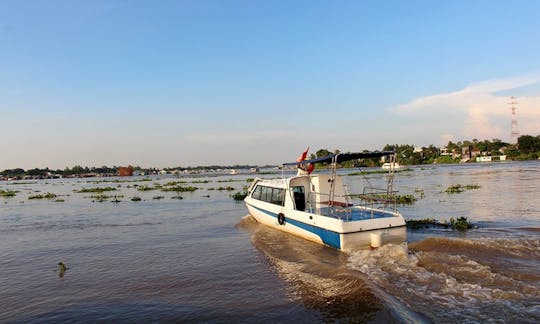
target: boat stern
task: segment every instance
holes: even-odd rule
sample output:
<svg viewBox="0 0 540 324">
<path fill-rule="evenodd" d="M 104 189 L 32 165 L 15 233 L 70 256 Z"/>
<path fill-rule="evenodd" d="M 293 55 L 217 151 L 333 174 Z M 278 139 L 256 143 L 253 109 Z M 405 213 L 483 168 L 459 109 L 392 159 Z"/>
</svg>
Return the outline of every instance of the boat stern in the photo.
<svg viewBox="0 0 540 324">
<path fill-rule="evenodd" d="M 407 237 L 407 231 L 406 226 L 401 226 L 397 227 L 393 227 L 360 232 L 341 234 L 340 241 L 341 239 L 341 250 L 347 252 L 369 247 L 373 248 L 377 248 L 383 245 L 390 244 L 400 244 L 406 241 Z"/>
</svg>

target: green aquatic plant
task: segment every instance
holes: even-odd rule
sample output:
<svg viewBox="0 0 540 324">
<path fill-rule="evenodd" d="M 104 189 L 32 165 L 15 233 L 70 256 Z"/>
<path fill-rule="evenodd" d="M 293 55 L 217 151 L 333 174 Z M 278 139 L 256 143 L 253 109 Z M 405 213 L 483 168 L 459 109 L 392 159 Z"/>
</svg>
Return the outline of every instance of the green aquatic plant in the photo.
<svg viewBox="0 0 540 324">
<path fill-rule="evenodd" d="M 233 187 L 229 186 L 225 187 L 219 187 L 215 190 L 224 191 L 231 191 L 236 190 Z"/>
<path fill-rule="evenodd" d="M 413 204 L 415 203 L 417 199 L 412 195 L 410 194 L 406 194 L 408 195 L 395 195 L 396 201 L 399 204 Z"/>
<path fill-rule="evenodd" d="M 172 199 L 177 199 L 182 200 L 183 198 L 184 197 L 177 195 L 179 196 L 174 196 L 170 198 Z"/>
<path fill-rule="evenodd" d="M 65 202 L 65 200 L 63 199 L 57 199 L 53 201 L 57 202 Z"/>
<path fill-rule="evenodd" d="M 411 229 L 421 229 L 426 228 L 426 229 L 435 227 L 448 229 L 449 227 L 453 230 L 457 230 L 462 231 L 477 227 L 473 225 L 468 221 L 466 217 L 460 217 L 456 219 L 452 218 L 451 217 L 449 221 L 441 222 L 435 219 L 428 218 L 417 220 L 407 220 L 406 223 L 407 227 Z"/>
<path fill-rule="evenodd" d="M 151 199 L 158 200 L 165 198 L 164 196 L 155 196 Z"/>
<path fill-rule="evenodd" d="M 176 186 L 182 184 L 186 184 L 186 182 L 184 181 L 171 181 L 169 182 L 168 182 L 164 184 L 162 185 L 164 186 L 168 186 L 166 187 L 172 186 Z"/>
<path fill-rule="evenodd" d="M 56 194 L 47 192 L 49 193 L 43 194 L 45 195 L 40 194 L 31 196 L 28 197 L 29 200 L 36 199 L 54 199 L 58 196 Z"/>
<path fill-rule="evenodd" d="M 59 262 L 58 264 L 58 268 L 60 271 L 64 271 L 68 270 L 68 268 L 65 264 L 64 262 Z"/>
<path fill-rule="evenodd" d="M 447 193 L 451 194 L 460 193 L 464 191 L 461 185 L 457 184 L 459 185 L 452 185 L 448 187 L 445 191 Z"/>
<path fill-rule="evenodd" d="M 95 201 L 99 202 L 103 202 L 107 200 L 112 197 L 112 196 L 101 193 L 102 194 L 92 195 L 88 197 L 93 199 L 92 203 L 93 202 Z"/>
<path fill-rule="evenodd" d="M 136 196 L 134 197 L 133 198 L 132 196 L 131 201 L 141 201 L 142 199 L 140 197 Z"/>
<path fill-rule="evenodd" d="M 238 201 L 245 199 L 248 194 L 248 192 L 244 191 L 242 192 L 237 192 L 230 196 L 235 200 Z"/>
<path fill-rule="evenodd" d="M 447 193 L 452 194 L 461 193 L 466 190 L 470 190 L 477 189 L 481 188 L 481 186 L 476 184 L 470 184 L 466 185 L 456 184 L 457 185 L 452 185 L 448 187 L 445 191 Z"/>
<path fill-rule="evenodd" d="M 15 197 L 18 192 L 19 191 L 11 190 L 4 190 L 0 189 L 0 197 Z"/>
<path fill-rule="evenodd" d="M 16 182 L 8 183 L 5 185 L 26 185 L 35 184 L 38 182 L 27 182 L 21 181 L 23 182 Z"/>
<path fill-rule="evenodd" d="M 460 217 L 456 219 L 452 218 L 450 220 L 450 224 L 452 228 L 452 229 L 462 231 L 473 228 L 473 224 L 469 223 L 466 217 Z"/>
<path fill-rule="evenodd" d="M 69 268 L 67 266 L 64 262 L 59 262 L 57 266 L 57 269 L 59 277 L 62 278 L 64 277 L 65 273 Z"/>
<path fill-rule="evenodd" d="M 362 194 L 360 195 L 351 195 L 351 197 L 359 198 L 366 201 L 390 201 L 390 202 L 394 201 L 398 204 L 405 205 L 411 205 L 415 203 L 417 199 L 413 195 L 409 194 L 405 195 L 391 194 Z"/>
<path fill-rule="evenodd" d="M 53 199 L 57 197 L 57 195 L 56 194 L 47 192 L 44 196 L 46 199 Z"/>
<path fill-rule="evenodd" d="M 138 186 L 137 189 L 139 191 L 151 191 L 159 189 L 156 187 L 151 187 L 146 185 L 140 185 L 142 186 Z"/>
<path fill-rule="evenodd" d="M 197 184 L 205 184 L 211 182 L 210 180 L 195 180 L 190 183 Z"/>
<path fill-rule="evenodd" d="M 186 187 L 178 185 L 179 186 L 162 188 L 161 191 L 166 192 L 192 192 L 198 190 L 198 188 L 193 186 L 188 186 Z"/>
<path fill-rule="evenodd" d="M 429 228 L 433 227 L 437 227 L 448 228 L 448 224 L 439 222 L 438 220 L 429 218 L 424 218 L 426 219 L 414 220 L 407 220 L 406 223 L 407 227 L 413 229 Z"/>
<path fill-rule="evenodd" d="M 113 187 L 109 187 L 103 187 L 89 188 L 85 188 L 78 190 L 74 190 L 75 192 L 80 193 L 101 193 L 109 191 L 116 191 L 117 189 Z"/>
<path fill-rule="evenodd" d="M 116 203 L 118 203 L 122 201 L 118 199 L 119 197 L 115 195 L 113 199 L 112 201 L 111 199 L 111 202 Z"/>
</svg>

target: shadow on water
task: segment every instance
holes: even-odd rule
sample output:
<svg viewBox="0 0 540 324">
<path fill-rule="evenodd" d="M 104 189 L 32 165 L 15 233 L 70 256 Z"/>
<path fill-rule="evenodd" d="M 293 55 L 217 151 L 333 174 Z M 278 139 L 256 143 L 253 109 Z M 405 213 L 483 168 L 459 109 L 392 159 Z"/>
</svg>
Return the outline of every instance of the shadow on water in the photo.
<svg viewBox="0 0 540 324">
<path fill-rule="evenodd" d="M 269 265 L 281 280 L 286 284 L 290 300 L 299 302 L 306 308 L 319 312 L 325 321 L 368 322 L 395 322 L 422 321 L 421 317 L 405 308 L 397 301 L 369 283 L 369 279 L 362 273 L 351 269 L 347 267 L 349 255 L 332 249 L 279 231 L 257 223 L 252 217 L 247 216 L 236 226 L 252 233 L 252 242 L 256 249 L 263 253 Z"/>
</svg>

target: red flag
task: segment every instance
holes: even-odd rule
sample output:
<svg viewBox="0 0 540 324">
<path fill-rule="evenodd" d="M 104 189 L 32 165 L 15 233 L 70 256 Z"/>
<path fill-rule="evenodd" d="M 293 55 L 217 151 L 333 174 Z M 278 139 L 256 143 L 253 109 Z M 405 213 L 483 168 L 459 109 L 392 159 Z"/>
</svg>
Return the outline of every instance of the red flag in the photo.
<svg viewBox="0 0 540 324">
<path fill-rule="evenodd" d="M 298 163 L 299 161 L 299 163 L 305 160 L 307 156 L 307 154 L 309 150 L 309 145 L 307 148 L 297 160 Z"/>
</svg>

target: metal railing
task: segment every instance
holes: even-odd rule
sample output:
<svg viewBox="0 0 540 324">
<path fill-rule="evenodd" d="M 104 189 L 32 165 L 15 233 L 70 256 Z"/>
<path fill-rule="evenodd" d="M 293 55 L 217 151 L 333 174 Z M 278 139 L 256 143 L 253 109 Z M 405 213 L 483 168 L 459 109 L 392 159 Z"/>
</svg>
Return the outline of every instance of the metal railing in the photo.
<svg viewBox="0 0 540 324">
<path fill-rule="evenodd" d="M 310 192 L 306 203 L 308 210 L 312 213 L 335 217 L 339 219 L 350 220 L 352 217 L 352 206 L 364 208 L 372 213 L 372 219 L 377 211 L 391 210 L 397 213 L 397 206 L 396 195 L 397 191 L 390 192 L 386 189 L 370 187 L 364 187 L 361 194 L 330 195 L 329 193 L 314 192 Z M 358 203 L 353 203 L 353 198 L 359 199 Z M 321 213 L 322 209 L 328 210 L 328 213 Z M 329 199 L 333 196 L 333 200 Z"/>
</svg>

